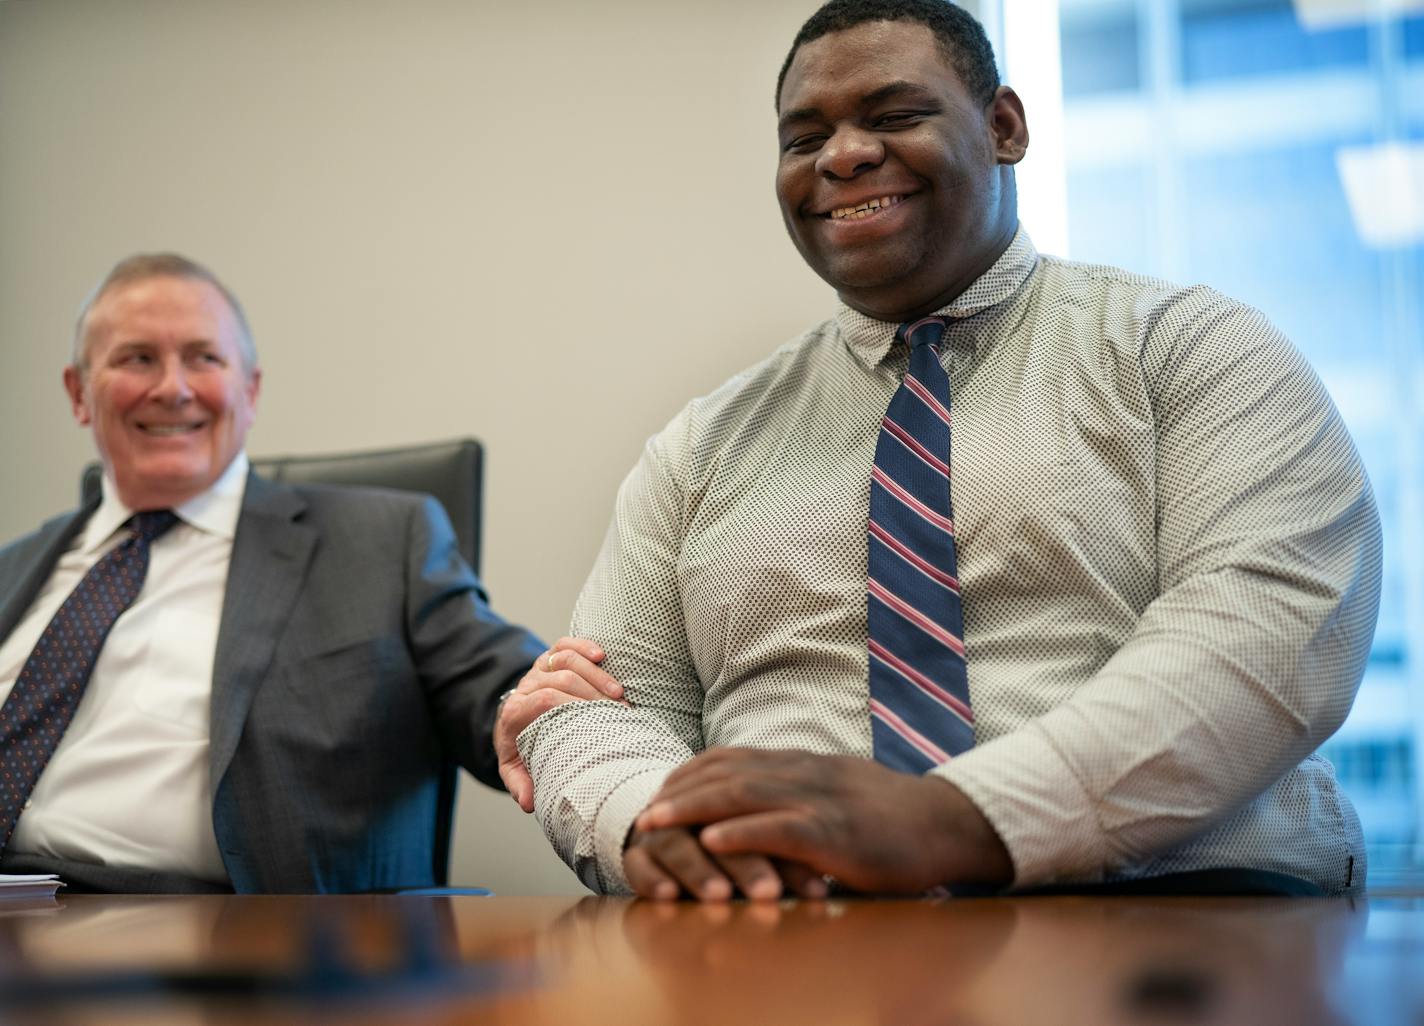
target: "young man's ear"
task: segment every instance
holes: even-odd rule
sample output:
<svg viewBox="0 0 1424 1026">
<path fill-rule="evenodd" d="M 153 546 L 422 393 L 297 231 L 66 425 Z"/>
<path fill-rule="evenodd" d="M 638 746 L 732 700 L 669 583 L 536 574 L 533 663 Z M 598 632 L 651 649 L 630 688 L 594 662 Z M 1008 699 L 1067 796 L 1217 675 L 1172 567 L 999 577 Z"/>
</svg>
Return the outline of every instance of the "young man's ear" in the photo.
<svg viewBox="0 0 1424 1026">
<path fill-rule="evenodd" d="M 1014 90 L 1007 86 L 999 86 L 989 106 L 989 121 L 994 139 L 996 155 L 1000 164 L 1013 165 L 1023 159 L 1029 143 L 1029 134 L 1022 102 Z"/>
</svg>

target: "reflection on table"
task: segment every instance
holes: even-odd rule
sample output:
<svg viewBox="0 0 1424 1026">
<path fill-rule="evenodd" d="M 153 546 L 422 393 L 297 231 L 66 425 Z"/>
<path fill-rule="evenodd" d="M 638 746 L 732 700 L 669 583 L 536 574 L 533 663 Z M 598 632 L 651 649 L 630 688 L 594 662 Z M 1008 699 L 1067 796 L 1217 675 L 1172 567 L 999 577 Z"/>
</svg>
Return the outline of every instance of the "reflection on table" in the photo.
<svg viewBox="0 0 1424 1026">
<path fill-rule="evenodd" d="M 669 1024 L 679 1023 L 954 1024 L 1273 1023 L 1424 1023 L 1424 900 L 1036 898 L 921 902 L 853 900 L 732 906 L 664 905 L 604 898 L 194 897 L 74 897 L 45 908 L 0 909 L 0 1024 L 287 1022 L 324 1021 Z"/>
</svg>

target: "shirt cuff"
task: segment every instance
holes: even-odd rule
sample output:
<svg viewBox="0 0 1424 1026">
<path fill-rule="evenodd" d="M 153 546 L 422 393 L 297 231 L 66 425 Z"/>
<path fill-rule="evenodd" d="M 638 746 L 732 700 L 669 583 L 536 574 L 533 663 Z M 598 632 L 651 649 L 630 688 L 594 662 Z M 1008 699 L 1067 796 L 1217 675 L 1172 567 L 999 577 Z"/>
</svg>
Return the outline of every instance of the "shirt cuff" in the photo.
<svg viewBox="0 0 1424 1026">
<path fill-rule="evenodd" d="M 627 836 L 635 820 L 661 788 L 674 767 L 656 767 L 625 780 L 601 804 L 595 817 L 594 832 L 595 852 L 601 893 L 626 895 L 634 893 L 624 873 L 623 859 Z"/>
<path fill-rule="evenodd" d="M 1108 860 L 1108 844 L 1097 820 L 1095 804 L 1042 729 L 1031 724 L 967 751 L 931 772 L 959 788 L 991 823 L 1014 862 L 1014 887 L 1036 886 L 1064 880 L 1100 882 Z"/>
</svg>

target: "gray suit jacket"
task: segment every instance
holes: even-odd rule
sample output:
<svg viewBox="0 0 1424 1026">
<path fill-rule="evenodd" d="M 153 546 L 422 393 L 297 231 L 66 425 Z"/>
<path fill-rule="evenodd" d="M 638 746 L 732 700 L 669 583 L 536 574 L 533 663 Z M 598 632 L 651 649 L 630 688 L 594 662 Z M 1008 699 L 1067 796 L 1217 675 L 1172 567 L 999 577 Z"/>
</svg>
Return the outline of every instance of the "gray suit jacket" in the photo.
<svg viewBox="0 0 1424 1026">
<path fill-rule="evenodd" d="M 237 892 L 354 892 L 429 886 L 435 882 L 434 832 L 442 773 L 451 759 L 499 788 L 491 731 L 500 693 L 514 686 L 544 647 L 536 637 L 495 617 L 476 577 L 459 556 L 449 520 L 436 500 L 393 491 L 274 484 L 250 475 L 234 542 L 214 665 L 210 733 L 213 823 L 223 860 Z M 50 520 L 36 532 L 0 550 L 0 639 L 9 635 L 94 506 Z M 84 866 L 52 866 L 83 878 Z M 148 889 L 174 889 L 156 877 Z"/>
</svg>

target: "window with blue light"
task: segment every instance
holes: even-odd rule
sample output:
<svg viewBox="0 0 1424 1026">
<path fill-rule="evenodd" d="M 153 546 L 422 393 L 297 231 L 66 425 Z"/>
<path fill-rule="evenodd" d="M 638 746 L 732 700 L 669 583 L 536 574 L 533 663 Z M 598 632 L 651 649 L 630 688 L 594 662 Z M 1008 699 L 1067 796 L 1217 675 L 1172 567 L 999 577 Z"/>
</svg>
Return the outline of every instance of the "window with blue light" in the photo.
<svg viewBox="0 0 1424 1026">
<path fill-rule="evenodd" d="M 1359 810 L 1371 851 L 1371 886 L 1382 887 L 1424 874 L 1424 0 L 1061 0 L 1058 7 L 1068 253 L 1074 259 L 1112 264 L 1186 283 L 1204 282 L 1262 309 L 1312 361 L 1349 425 L 1371 478 L 1385 530 L 1385 568 L 1380 615 L 1369 664 L 1351 717 L 1323 749 Z M 1014 83 L 1012 19 L 1005 17 L 1008 82 Z M 1004 12 L 1017 0 L 1001 0 L 989 13 Z"/>
</svg>

